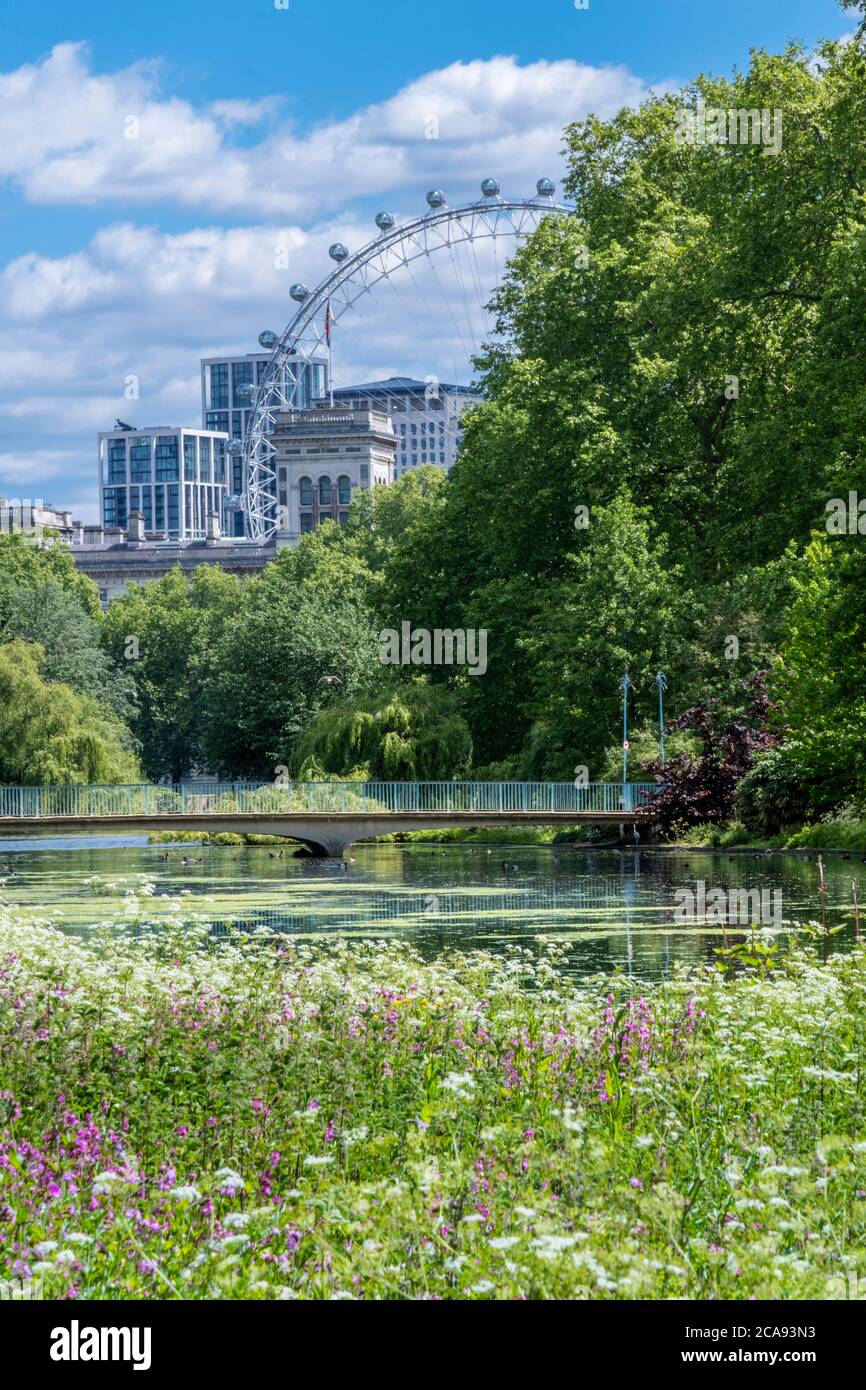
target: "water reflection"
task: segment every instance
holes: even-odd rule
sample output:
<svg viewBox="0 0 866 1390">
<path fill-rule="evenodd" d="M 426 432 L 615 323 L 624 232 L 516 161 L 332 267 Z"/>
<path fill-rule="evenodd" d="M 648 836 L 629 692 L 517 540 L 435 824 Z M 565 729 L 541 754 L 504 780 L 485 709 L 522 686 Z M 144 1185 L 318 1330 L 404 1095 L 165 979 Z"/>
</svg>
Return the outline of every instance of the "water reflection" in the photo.
<svg viewBox="0 0 866 1390">
<path fill-rule="evenodd" d="M 674 916 L 676 889 L 694 888 L 697 881 L 720 888 L 782 888 L 784 922 L 799 923 L 818 917 L 817 863 L 786 855 L 670 853 L 644 850 L 616 852 L 517 846 L 416 845 L 356 846 L 352 864 L 287 857 L 277 858 L 265 848 L 237 847 L 149 846 L 140 840 L 104 845 L 20 844 L 10 855 L 10 841 L 0 845 L 0 861 L 11 863 L 14 873 L 2 886 L 3 900 L 36 910 L 72 932 L 86 932 L 103 920 L 123 915 L 125 898 L 145 881 L 155 884 L 154 898 L 139 903 L 140 916 L 157 921 L 171 915 L 203 916 L 217 932 L 265 926 L 306 938 L 334 934 L 408 939 L 426 955 L 473 947 L 500 950 L 510 943 L 542 946 L 542 939 L 554 939 L 569 946 L 570 968 L 579 975 L 617 967 L 645 978 L 668 974 L 675 962 L 712 961 L 724 930 L 711 919 L 680 926 Z M 835 925 L 850 901 L 851 867 L 832 857 L 827 861 L 828 921 Z M 851 930 L 833 939 L 833 950 L 850 946 Z M 742 930 L 728 928 L 728 942 L 742 938 Z M 861 901 L 866 895 L 866 870 L 862 870 Z"/>
</svg>

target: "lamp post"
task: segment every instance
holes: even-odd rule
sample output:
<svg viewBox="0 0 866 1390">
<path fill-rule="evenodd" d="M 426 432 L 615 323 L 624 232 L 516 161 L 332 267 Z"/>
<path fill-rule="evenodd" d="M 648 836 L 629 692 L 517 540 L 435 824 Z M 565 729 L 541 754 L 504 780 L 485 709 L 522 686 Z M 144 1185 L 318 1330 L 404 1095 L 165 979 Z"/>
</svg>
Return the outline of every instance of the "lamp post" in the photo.
<svg viewBox="0 0 866 1390">
<path fill-rule="evenodd" d="M 628 736 L 628 691 L 634 687 L 627 670 L 621 679 L 619 686 L 623 693 L 623 786 L 627 785 L 628 773 L 628 753 L 629 749 Z"/>
<path fill-rule="evenodd" d="M 663 698 L 664 693 L 667 689 L 667 683 L 666 678 L 663 672 L 660 670 L 656 673 L 655 682 L 658 688 L 659 702 L 659 728 L 660 760 L 663 767 L 666 761 L 665 754 L 664 729 Z"/>
</svg>

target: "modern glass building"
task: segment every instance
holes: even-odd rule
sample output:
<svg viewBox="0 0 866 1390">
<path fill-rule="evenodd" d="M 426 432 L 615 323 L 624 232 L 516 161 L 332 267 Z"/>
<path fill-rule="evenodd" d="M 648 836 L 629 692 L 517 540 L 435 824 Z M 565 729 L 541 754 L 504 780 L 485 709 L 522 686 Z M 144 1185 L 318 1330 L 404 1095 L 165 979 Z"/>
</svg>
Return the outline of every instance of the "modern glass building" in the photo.
<svg viewBox="0 0 866 1390">
<path fill-rule="evenodd" d="M 181 540 L 206 537 L 208 513 L 214 511 L 222 518 L 228 493 L 227 435 L 223 432 L 175 427 L 157 427 L 142 429 L 116 429 L 98 434 L 100 503 L 103 526 L 126 529 L 131 512 L 142 513 L 146 534 Z"/>
<path fill-rule="evenodd" d="M 400 477 L 407 471 L 422 464 L 434 464 L 448 470 L 456 459 L 463 437 L 461 417 L 466 408 L 479 403 L 480 393 L 471 387 L 439 382 L 433 378 L 426 382 L 404 377 L 396 377 L 379 381 L 334 389 L 334 404 L 357 409 L 373 409 L 385 412 L 391 416 L 397 438 L 395 476 Z"/>
<path fill-rule="evenodd" d="M 242 389 L 259 385 L 272 355 L 268 351 L 236 357 L 214 357 L 201 360 L 202 422 L 205 429 L 227 433 L 232 439 L 244 439 L 251 406 L 248 394 Z M 282 387 L 290 409 L 308 409 L 316 398 L 324 396 L 328 389 L 327 362 L 323 359 L 290 358 L 285 365 Z M 225 530 L 230 536 L 240 537 L 246 534 L 242 502 L 244 487 L 242 457 L 232 454 L 230 461 L 229 493 L 225 515 Z"/>
</svg>

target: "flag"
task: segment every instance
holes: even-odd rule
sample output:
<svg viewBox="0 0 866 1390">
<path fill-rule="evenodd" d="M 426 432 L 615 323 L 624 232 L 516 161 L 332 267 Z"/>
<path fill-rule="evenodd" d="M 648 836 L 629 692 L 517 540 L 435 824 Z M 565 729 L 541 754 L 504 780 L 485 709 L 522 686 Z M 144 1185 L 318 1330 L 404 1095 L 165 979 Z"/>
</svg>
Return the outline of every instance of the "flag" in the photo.
<svg viewBox="0 0 866 1390">
<path fill-rule="evenodd" d="M 326 307 L 325 319 L 324 323 L 326 344 L 330 347 L 331 343 L 331 335 L 333 320 L 331 310 L 330 299 L 328 299 Z"/>
</svg>

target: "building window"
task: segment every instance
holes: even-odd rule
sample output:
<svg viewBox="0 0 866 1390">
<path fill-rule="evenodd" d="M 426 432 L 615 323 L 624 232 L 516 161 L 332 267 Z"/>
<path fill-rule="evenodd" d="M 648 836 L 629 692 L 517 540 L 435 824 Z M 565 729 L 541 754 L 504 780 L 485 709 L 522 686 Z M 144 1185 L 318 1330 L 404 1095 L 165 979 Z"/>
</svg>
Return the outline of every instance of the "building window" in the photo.
<svg viewBox="0 0 866 1390">
<path fill-rule="evenodd" d="M 184 470 L 184 479 L 194 481 L 196 477 L 196 456 L 195 437 L 191 435 L 184 435 L 183 440 Z"/>
<path fill-rule="evenodd" d="M 229 415 L 228 411 L 208 411 L 206 414 L 206 429 L 228 433 L 229 427 Z"/>
<path fill-rule="evenodd" d="M 156 442 L 156 479 L 164 481 L 174 481 L 178 479 L 178 441 L 177 436 L 158 436 Z"/>
<path fill-rule="evenodd" d="M 199 436 L 199 442 L 200 464 L 200 478 L 202 482 L 208 483 L 212 482 L 211 454 L 211 439 Z"/>
<path fill-rule="evenodd" d="M 146 435 L 130 441 L 130 466 L 131 480 L 138 483 L 151 481 L 151 438 Z"/>
<path fill-rule="evenodd" d="M 369 465 L 366 463 L 360 463 L 360 479 L 362 484 L 368 483 L 369 479 Z"/>
<path fill-rule="evenodd" d="M 235 537 L 243 537 L 245 533 L 244 528 L 244 514 L 240 511 L 234 512 L 234 525 L 233 532 Z"/>
<path fill-rule="evenodd" d="M 302 534 L 310 533 L 313 529 L 313 517 L 312 512 L 300 512 L 300 530 Z"/>
<path fill-rule="evenodd" d="M 245 431 L 245 412 L 236 410 L 232 412 L 232 432 L 234 436 L 243 439 Z"/>
<path fill-rule="evenodd" d="M 224 485 L 226 480 L 226 464 L 225 441 L 221 440 L 215 440 L 214 480 L 216 484 Z"/>
<path fill-rule="evenodd" d="M 321 508 L 330 509 L 332 504 L 333 494 L 333 486 L 330 478 L 326 476 L 321 476 L 318 481 L 318 497 L 320 510 Z"/>
<path fill-rule="evenodd" d="M 232 404 L 237 407 L 238 403 L 237 392 L 241 386 L 253 384 L 254 363 L 250 362 L 233 362 L 231 366 L 232 374 Z"/>
<path fill-rule="evenodd" d="M 352 487 L 350 477 L 343 475 L 338 478 L 337 486 L 338 500 L 340 506 L 346 506 L 351 502 L 352 492 Z"/>
<path fill-rule="evenodd" d="M 105 488 L 103 503 L 103 522 L 105 526 L 119 526 L 125 528 L 128 522 L 127 505 L 127 491 L 125 487 Z"/>
<path fill-rule="evenodd" d="M 126 440 L 110 440 L 108 444 L 107 465 L 107 483 L 126 483 Z"/>
<path fill-rule="evenodd" d="M 177 534 L 179 531 L 179 487 L 176 485 L 171 485 L 167 488 L 168 496 L 168 531 Z"/>
<path fill-rule="evenodd" d="M 349 513 L 345 510 L 341 510 L 339 513 L 339 522 L 342 526 L 348 521 Z"/>
<path fill-rule="evenodd" d="M 155 495 L 155 529 L 162 532 L 165 528 L 165 505 L 164 498 L 165 490 L 164 486 L 158 486 L 154 489 Z"/>
<path fill-rule="evenodd" d="M 211 366 L 210 371 L 211 390 L 210 395 L 210 405 L 213 410 L 225 410 L 229 407 L 228 390 L 228 363 L 219 363 Z"/>
<path fill-rule="evenodd" d="M 313 487 L 312 480 L 308 477 L 302 477 L 299 482 L 300 504 L 303 507 L 312 507 L 313 503 Z"/>
</svg>

